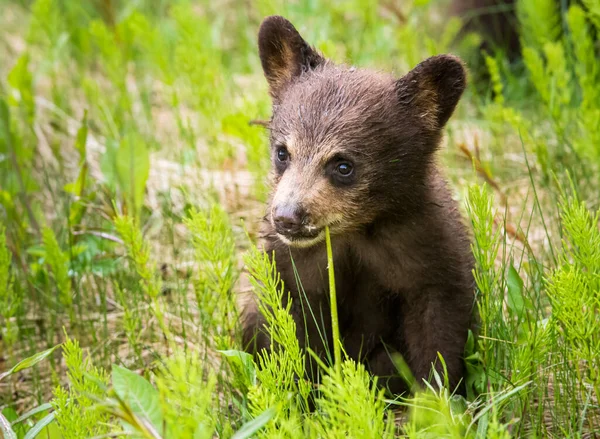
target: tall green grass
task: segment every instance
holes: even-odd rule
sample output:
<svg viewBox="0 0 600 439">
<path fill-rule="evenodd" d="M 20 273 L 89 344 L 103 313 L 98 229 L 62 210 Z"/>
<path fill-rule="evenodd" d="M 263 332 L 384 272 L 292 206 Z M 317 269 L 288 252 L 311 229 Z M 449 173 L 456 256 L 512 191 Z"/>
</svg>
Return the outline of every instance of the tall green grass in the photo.
<svg viewBox="0 0 600 439">
<path fill-rule="evenodd" d="M 443 2 L 279 2 L 106 1 L 0 0 L 0 335 L 0 438 L 129 436 L 150 438 L 255 437 L 591 437 L 600 433 L 600 324 L 600 239 L 598 235 L 598 172 L 600 136 L 600 65 L 597 45 L 599 4 L 587 0 L 562 11 L 546 0 L 518 0 L 517 15 L 522 26 L 523 64 L 511 66 L 500 54 L 484 54 L 491 84 L 471 86 L 450 125 L 441 159 L 472 228 L 479 327 L 465 348 L 467 398 L 430 386 L 406 399 L 386 400 L 373 377 L 334 346 L 333 364 L 319 364 L 320 382 L 309 382 L 305 368 L 311 353 L 300 348 L 285 286 L 279 283 L 276 267 L 255 246 L 258 219 L 263 215 L 269 160 L 267 134 L 251 120 L 269 118 L 269 100 L 255 46 L 257 26 L 267 13 L 286 15 L 309 41 L 336 61 L 404 72 L 427 56 L 452 50 L 470 59 L 477 55 L 478 37 L 471 35 L 456 44 L 460 21 L 446 20 Z M 247 289 L 257 296 L 273 345 L 255 361 L 240 349 L 238 291 Z"/>
</svg>

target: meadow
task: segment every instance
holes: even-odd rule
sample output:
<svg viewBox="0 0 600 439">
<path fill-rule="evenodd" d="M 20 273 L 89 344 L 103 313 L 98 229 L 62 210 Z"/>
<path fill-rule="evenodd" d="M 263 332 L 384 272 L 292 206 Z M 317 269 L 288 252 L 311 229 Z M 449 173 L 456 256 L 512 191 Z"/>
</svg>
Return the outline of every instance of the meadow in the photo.
<svg viewBox="0 0 600 439">
<path fill-rule="evenodd" d="M 252 437 L 305 438 L 423 438 L 600 438 L 600 218 L 598 169 L 600 164 L 600 0 L 563 3 L 552 0 L 516 0 L 522 49 L 513 61 L 501 50 L 480 51 L 481 35 L 461 33 L 460 19 L 449 17 L 445 0 L 370 1 L 190 0 L 0 0 L 0 438 L 247 438 Z M 479 329 L 465 345 L 466 398 L 431 385 L 404 399 L 385 394 L 361 365 L 343 357 L 334 364 L 322 364 L 322 379 L 317 387 L 303 379 L 305 351 L 298 346 L 293 321 L 283 306 L 275 268 L 256 247 L 257 229 L 269 190 L 266 178 L 270 164 L 268 134 L 259 121 L 269 120 L 271 106 L 256 47 L 256 34 L 263 17 L 273 14 L 287 16 L 310 43 L 335 61 L 396 72 L 400 76 L 429 55 L 452 52 L 461 55 L 471 70 L 469 86 L 447 128 L 439 159 L 472 231 Z M 257 362 L 241 350 L 238 301 L 249 292 L 259 295 L 276 347 Z"/>
</svg>

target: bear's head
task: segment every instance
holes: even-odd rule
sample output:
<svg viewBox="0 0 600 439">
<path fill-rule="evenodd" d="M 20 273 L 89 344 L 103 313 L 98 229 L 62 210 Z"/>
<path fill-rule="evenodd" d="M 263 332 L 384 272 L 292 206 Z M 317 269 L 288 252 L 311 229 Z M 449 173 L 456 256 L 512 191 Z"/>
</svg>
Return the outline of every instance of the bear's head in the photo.
<svg viewBox="0 0 600 439">
<path fill-rule="evenodd" d="M 273 186 L 267 215 L 281 241 L 293 247 L 309 247 L 323 240 L 325 226 L 329 226 L 332 235 L 360 230 L 382 217 L 391 216 L 400 217 L 408 215 L 417 208 L 425 190 L 433 154 L 439 145 L 443 128 L 453 112 L 465 88 L 466 73 L 460 59 L 449 55 L 434 56 L 422 62 L 403 77 L 396 78 L 389 74 L 333 64 L 307 44 L 291 23 L 281 16 L 270 16 L 262 22 L 258 38 L 260 57 L 273 103 L 273 113 L 269 124 L 272 162 L 271 179 Z"/>
</svg>

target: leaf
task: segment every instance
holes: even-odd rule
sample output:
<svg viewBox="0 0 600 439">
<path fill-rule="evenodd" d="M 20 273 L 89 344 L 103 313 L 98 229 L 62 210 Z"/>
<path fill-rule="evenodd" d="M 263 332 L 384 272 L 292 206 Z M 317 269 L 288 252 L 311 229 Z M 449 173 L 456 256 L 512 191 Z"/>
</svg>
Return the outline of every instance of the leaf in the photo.
<svg viewBox="0 0 600 439">
<path fill-rule="evenodd" d="M 249 353 L 237 350 L 219 350 L 217 351 L 224 355 L 241 387 L 241 390 L 246 390 L 251 386 L 256 384 L 256 368 L 252 357 Z"/>
<path fill-rule="evenodd" d="M 194 434 L 193 439 L 208 439 L 213 437 L 213 435 L 214 429 L 212 429 L 209 424 L 208 426 L 206 421 L 201 421 L 197 426 L 195 431 Z"/>
<path fill-rule="evenodd" d="M 16 434 L 12 428 L 10 423 L 2 413 L 0 413 L 0 432 L 2 432 L 3 436 L 4 439 L 17 439 L 17 438 Z"/>
<path fill-rule="evenodd" d="M 75 182 L 67 183 L 63 188 L 65 192 L 81 197 L 83 193 L 87 176 L 88 168 L 87 164 L 85 162 L 80 166 L 80 171 L 77 178 Z"/>
<path fill-rule="evenodd" d="M 69 183 L 64 186 L 65 191 L 79 197 L 83 197 L 88 171 L 88 165 L 86 161 L 87 153 L 86 145 L 88 133 L 87 110 L 85 110 L 81 125 L 76 136 L 75 146 L 80 155 L 79 162 L 79 166 L 80 170 L 76 181 Z M 71 204 L 69 216 L 70 224 L 75 226 L 79 224 L 85 210 L 85 203 L 78 199 Z"/>
<path fill-rule="evenodd" d="M 498 407 L 501 402 L 509 399 L 514 395 L 518 393 L 532 383 L 532 381 L 528 381 L 528 382 L 513 388 L 509 391 L 499 394 L 495 399 L 493 403 L 488 404 L 477 412 L 477 413 L 473 418 L 469 426 L 468 431 L 481 419 L 486 416 L 488 412 Z"/>
<path fill-rule="evenodd" d="M 135 209 L 136 212 L 141 208 L 143 200 L 146 183 L 149 175 L 150 164 L 149 151 L 142 138 L 137 135 L 127 135 L 122 140 L 116 153 L 115 162 L 116 173 L 120 186 L 127 198 L 127 201 L 131 203 L 131 209 Z"/>
<path fill-rule="evenodd" d="M 507 302 L 508 300 L 508 306 L 511 310 L 515 311 L 518 317 L 521 317 L 525 306 L 523 296 L 523 282 L 517 271 L 511 263 L 508 273 L 507 279 L 508 293 Z"/>
<path fill-rule="evenodd" d="M 43 439 L 65 439 L 58 425 L 58 422 L 52 422 L 43 429 L 38 436 Z"/>
<path fill-rule="evenodd" d="M 259 430 L 271 420 L 275 417 L 276 412 L 275 408 L 271 407 L 252 420 L 244 424 L 234 435 L 231 439 L 246 439 L 251 437 L 255 433 Z"/>
<path fill-rule="evenodd" d="M 466 399 L 461 395 L 452 395 L 449 401 L 449 407 L 453 413 L 458 415 L 462 414 L 466 412 L 468 407 L 468 403 Z"/>
<path fill-rule="evenodd" d="M 8 84 L 15 89 L 19 93 L 12 95 L 8 102 L 14 101 L 15 105 L 21 104 L 26 110 L 29 121 L 32 123 L 35 109 L 35 105 L 33 95 L 32 76 L 29 70 L 29 63 L 30 59 L 29 55 L 26 51 L 17 61 L 8 75 Z"/>
<path fill-rule="evenodd" d="M 2 410 L 0 412 L 5 418 L 7 420 L 12 424 L 14 424 L 19 416 L 18 415 L 18 414 L 14 408 L 9 406 L 10 407 L 6 407 Z"/>
<path fill-rule="evenodd" d="M 81 125 L 77 133 L 76 137 L 75 146 L 78 151 L 80 155 L 80 164 L 85 161 L 87 153 L 87 148 L 86 150 L 88 131 L 87 110 L 85 110 L 83 118 L 81 122 Z"/>
<path fill-rule="evenodd" d="M 150 158 L 149 151 L 142 137 L 134 133 L 129 133 L 118 141 L 108 139 L 106 143 L 106 151 L 101 160 L 101 170 L 110 187 L 121 191 L 128 204 L 131 211 L 138 211 L 142 205 L 146 183 L 149 175 L 150 163 Z"/>
<path fill-rule="evenodd" d="M 0 145 L 4 144 L 8 144 L 10 136 L 10 115 L 9 108 L 4 99 L 0 98 Z"/>
<path fill-rule="evenodd" d="M 468 336 L 464 351 L 467 356 L 475 351 L 475 338 L 473 333 L 471 329 L 468 332 Z"/>
<path fill-rule="evenodd" d="M 44 411 L 46 411 L 52 409 L 52 404 L 50 403 L 45 403 L 35 408 L 30 410 L 19 417 L 13 421 L 12 422 L 13 426 L 27 419 L 32 416 Z"/>
<path fill-rule="evenodd" d="M 5 419 L 8 420 L 11 425 L 11 427 L 17 436 L 17 438 L 23 438 L 27 431 L 29 427 L 24 424 L 16 424 L 18 418 L 19 418 L 18 414 L 14 408 L 10 407 L 6 407 L 5 409 L 1 411 L 1 414 L 4 415 Z M 0 437 L 1 439 L 2 435 L 0 432 Z"/>
<path fill-rule="evenodd" d="M 100 160 L 100 168 L 105 179 L 109 187 L 113 190 L 117 188 L 118 184 L 118 180 L 116 172 L 116 164 L 115 166 L 117 152 L 119 145 L 118 141 L 107 137 L 105 144 L 106 150 L 102 156 Z"/>
<path fill-rule="evenodd" d="M 481 353 L 477 349 L 477 344 L 473 332 L 469 329 L 467 342 L 465 346 L 464 361 L 466 369 L 465 384 L 468 400 L 473 400 L 481 393 L 485 391 L 486 378 L 487 376 L 485 371 L 484 364 Z"/>
<path fill-rule="evenodd" d="M 32 439 L 38 436 L 39 433 L 52 422 L 54 421 L 55 415 L 54 411 L 43 418 L 31 428 L 25 436 L 24 439 Z"/>
<path fill-rule="evenodd" d="M 59 344 L 51 348 L 39 353 L 37 353 L 32 356 L 22 360 L 6 372 L 0 374 L 0 381 L 6 377 L 10 375 L 33 366 L 40 362 L 52 354 L 61 344 Z"/>
<path fill-rule="evenodd" d="M 489 414 L 485 414 L 480 420 L 477 427 L 476 436 L 477 439 L 485 439 L 487 436 L 487 432 L 489 421 Z"/>
<path fill-rule="evenodd" d="M 158 431 L 162 431 L 163 425 L 163 414 L 161 410 L 159 395 L 158 391 L 145 379 L 141 376 L 127 369 L 113 364 L 112 373 L 112 383 L 115 392 L 124 402 L 128 404 L 134 414 L 146 418 L 154 427 Z"/>
</svg>

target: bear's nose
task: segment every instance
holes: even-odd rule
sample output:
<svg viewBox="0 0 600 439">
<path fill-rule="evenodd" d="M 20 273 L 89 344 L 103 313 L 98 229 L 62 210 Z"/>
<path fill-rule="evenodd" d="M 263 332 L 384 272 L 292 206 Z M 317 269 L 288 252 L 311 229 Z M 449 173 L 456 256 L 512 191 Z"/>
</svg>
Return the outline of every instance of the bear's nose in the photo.
<svg viewBox="0 0 600 439">
<path fill-rule="evenodd" d="M 296 206 L 285 205 L 276 207 L 273 214 L 273 218 L 276 231 L 281 234 L 288 235 L 296 234 L 301 231 L 304 214 L 302 210 Z"/>
</svg>

